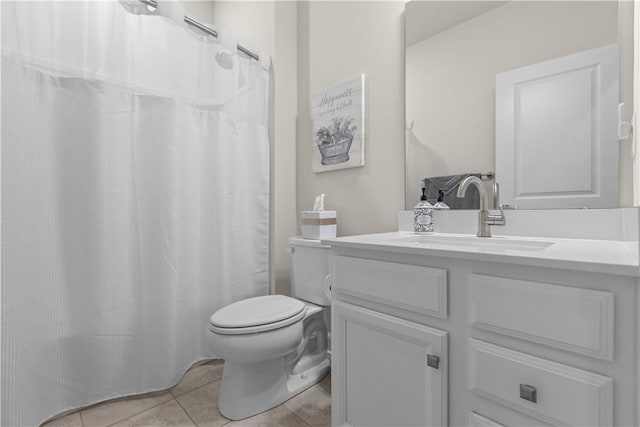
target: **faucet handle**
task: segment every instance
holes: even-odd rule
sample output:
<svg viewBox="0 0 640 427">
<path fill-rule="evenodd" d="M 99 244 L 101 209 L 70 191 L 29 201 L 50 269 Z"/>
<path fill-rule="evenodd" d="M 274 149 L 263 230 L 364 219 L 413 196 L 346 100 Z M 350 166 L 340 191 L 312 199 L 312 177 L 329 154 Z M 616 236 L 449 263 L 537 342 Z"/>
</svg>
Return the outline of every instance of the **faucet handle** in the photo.
<svg viewBox="0 0 640 427">
<path fill-rule="evenodd" d="M 492 225 L 505 225 L 506 223 L 506 218 L 504 214 L 504 212 L 503 205 L 499 205 L 500 214 L 498 215 L 493 214 L 489 214 L 486 216 L 486 220 L 487 224 Z"/>
</svg>

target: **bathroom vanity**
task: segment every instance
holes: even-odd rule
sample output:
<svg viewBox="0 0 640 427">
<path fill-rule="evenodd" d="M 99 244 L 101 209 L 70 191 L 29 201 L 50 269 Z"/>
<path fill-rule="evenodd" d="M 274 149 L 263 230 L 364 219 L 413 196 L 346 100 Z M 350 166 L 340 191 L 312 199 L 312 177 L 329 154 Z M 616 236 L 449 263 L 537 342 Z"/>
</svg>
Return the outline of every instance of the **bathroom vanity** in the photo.
<svg viewBox="0 0 640 427">
<path fill-rule="evenodd" d="M 407 231 L 324 240 L 333 246 L 332 376 L 333 425 L 454 426 L 530 426 L 535 425 L 574 426 L 634 426 L 640 424 L 639 324 L 638 241 L 513 237 L 478 238 L 473 235 L 446 233 L 422 236 Z"/>
</svg>

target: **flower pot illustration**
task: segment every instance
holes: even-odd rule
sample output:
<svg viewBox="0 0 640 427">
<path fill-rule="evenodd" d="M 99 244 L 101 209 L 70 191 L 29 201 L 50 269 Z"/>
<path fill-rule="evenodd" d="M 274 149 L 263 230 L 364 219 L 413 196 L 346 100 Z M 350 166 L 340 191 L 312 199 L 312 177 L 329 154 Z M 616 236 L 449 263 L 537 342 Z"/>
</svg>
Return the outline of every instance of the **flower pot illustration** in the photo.
<svg viewBox="0 0 640 427">
<path fill-rule="evenodd" d="M 321 127 L 316 133 L 316 143 L 322 156 L 321 165 L 328 165 L 342 163 L 349 160 L 349 153 L 357 127 L 351 123 L 355 120 L 350 116 L 340 117 L 331 119 L 331 124 L 327 127 Z"/>
<path fill-rule="evenodd" d="M 319 145 L 319 149 L 322 156 L 321 164 L 325 165 L 341 163 L 345 162 L 349 160 L 349 151 L 353 140 L 353 136 L 345 137 L 336 143 L 330 144 Z"/>
</svg>

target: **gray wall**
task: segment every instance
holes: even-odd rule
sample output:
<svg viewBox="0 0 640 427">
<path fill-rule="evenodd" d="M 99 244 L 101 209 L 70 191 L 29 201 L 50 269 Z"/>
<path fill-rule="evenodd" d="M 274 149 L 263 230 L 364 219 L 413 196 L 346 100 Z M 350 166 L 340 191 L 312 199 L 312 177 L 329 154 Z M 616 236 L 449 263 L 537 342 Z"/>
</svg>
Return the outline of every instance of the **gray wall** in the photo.
<svg viewBox="0 0 640 427">
<path fill-rule="evenodd" d="M 337 211 L 339 236 L 396 230 L 397 224 L 397 212 L 404 207 L 404 20 L 404 3 L 395 1 L 355 2 L 312 1 L 298 3 L 298 95 L 297 170 L 297 211 L 311 209 L 316 194 L 326 193 L 326 209 Z M 311 169 L 312 135 L 310 116 L 310 98 L 334 83 L 356 76 L 362 73 L 366 74 L 366 122 L 365 167 L 314 174 Z"/>
</svg>

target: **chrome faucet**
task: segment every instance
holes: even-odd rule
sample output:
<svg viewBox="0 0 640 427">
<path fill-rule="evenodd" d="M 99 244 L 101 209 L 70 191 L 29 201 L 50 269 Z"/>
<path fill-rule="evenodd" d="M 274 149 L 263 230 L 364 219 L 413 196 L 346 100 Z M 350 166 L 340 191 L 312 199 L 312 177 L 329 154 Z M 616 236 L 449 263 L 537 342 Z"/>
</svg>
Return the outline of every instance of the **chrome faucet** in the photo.
<svg viewBox="0 0 640 427">
<path fill-rule="evenodd" d="M 494 182 L 491 187 L 493 193 L 491 198 L 500 210 L 500 214 L 498 215 L 491 214 L 488 210 L 490 195 L 488 194 L 487 185 L 479 178 L 475 176 L 469 176 L 458 186 L 457 197 L 464 197 L 468 187 L 472 184 L 477 187 L 480 197 L 480 210 L 478 214 L 478 228 L 477 237 L 491 237 L 490 225 L 505 225 L 506 222 L 502 205 L 498 205 L 498 185 Z"/>
</svg>

